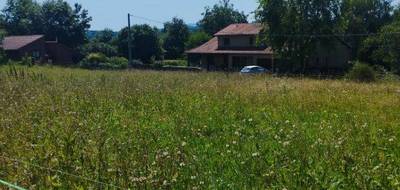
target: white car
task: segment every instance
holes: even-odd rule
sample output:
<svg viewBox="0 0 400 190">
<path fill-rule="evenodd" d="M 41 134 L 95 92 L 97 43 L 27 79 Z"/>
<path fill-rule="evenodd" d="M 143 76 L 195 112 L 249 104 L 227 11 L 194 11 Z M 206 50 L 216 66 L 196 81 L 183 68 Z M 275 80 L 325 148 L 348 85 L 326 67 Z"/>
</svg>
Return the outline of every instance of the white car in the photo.
<svg viewBox="0 0 400 190">
<path fill-rule="evenodd" d="M 258 66 L 246 66 L 239 72 L 242 74 L 263 74 L 268 72 L 268 70 L 262 67 Z"/>
</svg>

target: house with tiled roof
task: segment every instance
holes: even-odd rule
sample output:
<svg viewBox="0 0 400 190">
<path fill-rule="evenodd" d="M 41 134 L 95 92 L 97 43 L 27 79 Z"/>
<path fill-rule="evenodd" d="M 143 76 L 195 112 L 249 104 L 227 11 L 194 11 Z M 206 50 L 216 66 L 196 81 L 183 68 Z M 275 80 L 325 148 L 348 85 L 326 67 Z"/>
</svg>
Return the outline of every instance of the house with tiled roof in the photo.
<svg viewBox="0 0 400 190">
<path fill-rule="evenodd" d="M 0 44 L 0 48 L 3 49 L 7 56 L 9 58 L 13 60 L 19 60 L 26 56 L 32 57 L 33 61 L 38 62 L 49 62 L 63 64 L 69 64 L 73 63 L 73 58 L 75 54 L 73 50 L 66 46 L 55 41 L 46 41 L 44 35 L 24 35 L 22 36 L 9 36 L 4 38 Z"/>
<path fill-rule="evenodd" d="M 208 70 L 238 70 L 244 66 L 249 65 L 260 65 L 272 70 L 274 66 L 274 58 L 273 53 L 270 48 L 258 45 L 256 41 L 258 36 L 262 29 L 261 24 L 232 24 L 216 33 L 212 39 L 199 47 L 192 49 L 186 52 L 192 65 L 200 66 Z"/>
<path fill-rule="evenodd" d="M 260 45 L 256 42 L 259 35 L 263 28 L 261 24 L 252 24 L 244 23 L 242 24 L 232 24 L 223 29 L 215 34 L 211 40 L 200 46 L 190 50 L 186 51 L 189 63 L 192 66 L 199 66 L 207 70 L 216 71 L 214 70 L 235 71 L 239 70 L 245 66 L 252 65 L 257 65 L 262 66 L 271 71 L 276 71 L 280 69 L 285 70 L 290 70 L 290 65 L 285 65 L 284 60 L 277 60 L 271 48 L 264 45 Z M 350 49 L 340 42 L 336 41 L 334 47 L 318 47 L 314 55 L 309 60 L 307 64 L 308 69 L 317 71 L 317 72 L 330 69 L 335 70 L 339 70 L 345 68 L 350 59 L 351 53 Z"/>
</svg>

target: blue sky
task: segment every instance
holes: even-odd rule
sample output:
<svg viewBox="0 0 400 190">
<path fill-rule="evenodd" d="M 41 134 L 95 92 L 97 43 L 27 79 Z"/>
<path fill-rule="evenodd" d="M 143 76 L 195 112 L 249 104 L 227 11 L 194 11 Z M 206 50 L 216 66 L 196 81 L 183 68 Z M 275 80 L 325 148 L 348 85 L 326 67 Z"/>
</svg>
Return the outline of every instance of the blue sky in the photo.
<svg viewBox="0 0 400 190">
<path fill-rule="evenodd" d="M 184 19 L 186 23 L 195 23 L 201 19 L 201 14 L 204 10 L 204 6 L 212 6 L 220 0 L 65 0 L 71 3 L 81 3 L 85 9 L 88 9 L 89 13 L 93 18 L 91 29 L 97 30 L 106 28 L 110 28 L 114 30 L 118 30 L 125 26 L 127 21 L 127 13 L 129 12 L 134 15 L 151 19 L 156 21 L 163 22 L 171 20 L 175 16 Z M 257 0 L 230 0 L 236 6 L 234 7 L 249 14 L 257 8 Z M 159 23 L 137 18 L 132 18 L 132 22 L 135 24 L 142 24 L 144 23 L 159 27 L 163 25 Z M 4 7 L 6 0 L 0 0 L 0 7 Z M 252 20 L 255 16 L 250 15 L 249 19 Z M 42 2 L 44 0 L 38 0 L 38 2 Z"/>
</svg>

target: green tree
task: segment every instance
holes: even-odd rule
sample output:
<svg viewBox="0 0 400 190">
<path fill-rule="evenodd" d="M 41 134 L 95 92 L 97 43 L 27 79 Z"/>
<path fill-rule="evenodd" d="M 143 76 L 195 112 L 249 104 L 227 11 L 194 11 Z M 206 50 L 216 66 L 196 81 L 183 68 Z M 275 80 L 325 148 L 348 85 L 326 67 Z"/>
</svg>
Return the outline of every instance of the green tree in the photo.
<svg viewBox="0 0 400 190">
<path fill-rule="evenodd" d="M 6 6 L 2 11 L 2 16 L 4 20 L 4 24 L 6 29 L 9 34 L 16 35 L 37 34 L 43 31 L 41 27 L 42 26 L 41 7 L 39 4 L 31 0 L 7 0 Z"/>
<path fill-rule="evenodd" d="M 222 0 L 217 4 L 212 7 L 213 8 L 207 7 L 206 6 L 204 13 L 202 13 L 203 18 L 198 22 L 198 24 L 204 31 L 210 35 L 213 35 L 220 30 L 231 24 L 236 23 L 247 23 L 247 15 L 235 9 L 234 8 L 233 4 L 230 3 L 230 0 Z"/>
<path fill-rule="evenodd" d="M 327 46 L 331 45 L 330 43 L 336 39 L 334 38 L 322 38 L 317 35 L 324 34 L 332 35 L 330 34 L 342 33 L 343 29 L 343 21 L 340 16 L 341 0 L 260 0 L 260 6 L 257 12 L 258 19 L 263 23 L 265 28 L 262 35 L 261 40 L 272 46 L 273 50 L 283 57 L 289 58 L 290 62 L 292 63 L 291 67 L 292 71 L 304 71 L 306 68 L 307 59 L 311 56 L 319 44 Z"/>
<path fill-rule="evenodd" d="M 132 54 L 134 59 L 140 59 L 141 61 L 149 63 L 152 57 L 157 58 L 161 58 L 162 54 L 162 50 L 160 41 L 157 33 L 157 29 L 153 28 L 148 25 L 136 25 L 131 28 L 132 50 Z M 128 56 L 128 27 L 124 27 L 119 33 L 116 39 L 116 43 L 118 47 L 118 50 L 120 54 L 127 58 Z"/>
<path fill-rule="evenodd" d="M 103 30 L 98 32 L 95 36 L 93 40 L 93 41 L 98 42 L 107 43 L 111 43 L 115 36 L 114 30 L 113 32 L 111 29 L 105 29 Z"/>
<path fill-rule="evenodd" d="M 88 15 L 88 11 L 83 9 L 81 5 L 75 4 L 73 8 L 66 2 L 62 0 L 49 0 L 44 2 L 42 6 L 42 14 L 43 22 L 41 25 L 45 34 L 47 39 L 51 40 L 58 39 L 62 43 L 68 46 L 72 47 L 76 47 L 86 42 L 87 43 L 86 30 L 90 28 L 90 21 L 93 19 Z"/>
<path fill-rule="evenodd" d="M 346 37 L 346 41 L 352 48 L 353 56 L 356 57 L 363 42 L 367 36 L 360 35 L 351 35 L 353 34 L 364 34 L 377 33 L 381 27 L 391 22 L 392 20 L 392 14 L 393 8 L 392 4 L 390 0 L 346 0 L 342 2 L 342 15 L 341 15 L 345 22 L 344 22 L 346 30 L 345 32 L 350 35 Z"/>
<path fill-rule="evenodd" d="M 108 57 L 118 56 L 118 51 L 117 47 L 112 45 L 113 44 L 108 43 L 93 41 L 88 43 L 83 45 L 84 46 L 79 47 L 79 49 L 82 55 L 86 56 L 92 53 L 100 53 L 105 55 Z"/>
<path fill-rule="evenodd" d="M 22 35 L 45 34 L 47 40 L 54 40 L 58 39 L 61 43 L 74 48 L 86 42 L 86 31 L 90 26 L 91 17 L 88 16 L 88 11 L 83 9 L 81 5 L 77 4 L 72 7 L 66 2 L 62 0 L 47 0 L 41 5 L 31 0 L 8 0 L 6 6 L 2 12 L 3 21 L 9 35 Z"/>
<path fill-rule="evenodd" d="M 166 52 L 165 57 L 168 59 L 175 59 L 179 58 L 183 55 L 185 48 L 185 43 L 187 40 L 189 36 L 189 31 L 188 26 L 184 23 L 183 19 L 173 18 L 171 22 L 168 22 L 164 24 L 164 32 L 167 34 L 163 44 L 163 47 Z"/>
<path fill-rule="evenodd" d="M 206 33 L 202 31 L 199 31 L 191 33 L 186 43 L 186 49 L 191 49 L 199 46 L 210 40 L 212 37 Z"/>
<path fill-rule="evenodd" d="M 370 64 L 383 66 L 385 68 L 390 71 L 400 73 L 400 34 L 399 36 L 400 30 L 400 19 L 396 19 L 394 22 L 382 27 L 378 33 L 379 34 L 370 37 L 364 41 L 360 53 L 365 60 L 369 61 Z"/>
</svg>

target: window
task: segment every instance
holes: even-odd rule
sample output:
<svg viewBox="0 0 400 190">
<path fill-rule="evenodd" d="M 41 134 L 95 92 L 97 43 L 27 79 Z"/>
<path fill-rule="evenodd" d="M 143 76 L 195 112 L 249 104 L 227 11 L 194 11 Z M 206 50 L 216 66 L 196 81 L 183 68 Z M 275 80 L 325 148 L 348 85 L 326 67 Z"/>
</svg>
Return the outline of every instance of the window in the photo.
<svg viewBox="0 0 400 190">
<path fill-rule="evenodd" d="M 231 40 L 230 42 L 230 38 L 224 38 L 224 46 L 230 46 Z"/>
<path fill-rule="evenodd" d="M 32 54 L 33 61 L 34 59 L 35 61 L 40 59 L 40 52 L 38 51 L 33 51 Z"/>
<path fill-rule="evenodd" d="M 249 41 L 250 46 L 253 46 L 254 44 L 254 39 L 255 38 L 251 37 L 250 36 Z"/>
</svg>

